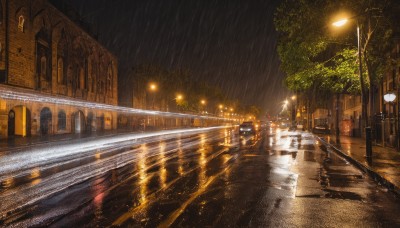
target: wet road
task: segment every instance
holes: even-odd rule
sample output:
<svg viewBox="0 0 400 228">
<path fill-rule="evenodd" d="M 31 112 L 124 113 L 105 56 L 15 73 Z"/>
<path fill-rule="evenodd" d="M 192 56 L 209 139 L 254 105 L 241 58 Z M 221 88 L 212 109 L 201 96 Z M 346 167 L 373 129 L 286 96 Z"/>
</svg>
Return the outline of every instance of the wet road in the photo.
<svg viewBox="0 0 400 228">
<path fill-rule="evenodd" d="M 211 226 L 215 227 L 238 226 L 273 227 L 355 227 L 381 227 L 400 226 L 400 202 L 398 198 L 378 185 L 347 162 L 319 145 L 311 134 L 303 132 L 290 132 L 283 130 L 262 132 L 256 137 L 239 137 L 236 130 L 229 128 L 212 128 L 188 132 L 171 132 L 161 135 L 148 135 L 141 137 L 125 135 L 112 137 L 93 142 L 66 143 L 62 145 L 43 146 L 29 151 L 16 151 L 0 154 L 0 217 L 0 226 L 19 226 L 88 227 L 98 226 L 165 227 L 198 227 Z"/>
</svg>

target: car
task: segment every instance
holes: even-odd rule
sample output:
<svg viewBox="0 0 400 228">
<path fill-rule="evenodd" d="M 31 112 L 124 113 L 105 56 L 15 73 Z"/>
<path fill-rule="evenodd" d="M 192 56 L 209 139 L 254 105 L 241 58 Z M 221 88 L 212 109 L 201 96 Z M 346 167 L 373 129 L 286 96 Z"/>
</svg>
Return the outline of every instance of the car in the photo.
<svg viewBox="0 0 400 228">
<path fill-rule="evenodd" d="M 255 124 L 251 121 L 247 121 L 243 122 L 243 123 L 239 125 L 239 135 L 251 134 L 255 134 L 256 133 L 256 129 Z"/>
<path fill-rule="evenodd" d="M 299 123 L 296 125 L 296 129 L 299 130 L 305 131 L 304 130 L 304 125 L 300 123 Z"/>
<path fill-rule="evenodd" d="M 330 130 L 328 125 L 324 124 L 326 125 L 316 125 L 313 129 L 313 133 L 318 134 L 330 134 Z"/>
</svg>

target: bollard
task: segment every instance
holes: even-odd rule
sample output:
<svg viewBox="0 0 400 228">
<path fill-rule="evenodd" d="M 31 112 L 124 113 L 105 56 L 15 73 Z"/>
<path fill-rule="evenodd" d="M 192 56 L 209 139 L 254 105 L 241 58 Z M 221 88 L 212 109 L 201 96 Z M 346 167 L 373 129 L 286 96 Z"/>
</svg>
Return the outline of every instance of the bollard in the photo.
<svg viewBox="0 0 400 228">
<path fill-rule="evenodd" d="M 366 157 L 368 158 L 372 157 L 372 132 L 371 127 L 367 127 L 365 128 L 366 132 Z"/>
</svg>

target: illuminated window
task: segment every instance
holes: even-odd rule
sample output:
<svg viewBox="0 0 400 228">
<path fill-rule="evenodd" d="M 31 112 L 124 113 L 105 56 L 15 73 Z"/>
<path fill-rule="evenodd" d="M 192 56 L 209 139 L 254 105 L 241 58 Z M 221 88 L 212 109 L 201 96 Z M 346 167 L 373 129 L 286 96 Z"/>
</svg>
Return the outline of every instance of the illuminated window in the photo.
<svg viewBox="0 0 400 228">
<path fill-rule="evenodd" d="M 22 32 L 24 32 L 24 24 L 25 20 L 23 16 L 21 14 L 19 17 L 18 25 L 18 29 Z"/>
</svg>

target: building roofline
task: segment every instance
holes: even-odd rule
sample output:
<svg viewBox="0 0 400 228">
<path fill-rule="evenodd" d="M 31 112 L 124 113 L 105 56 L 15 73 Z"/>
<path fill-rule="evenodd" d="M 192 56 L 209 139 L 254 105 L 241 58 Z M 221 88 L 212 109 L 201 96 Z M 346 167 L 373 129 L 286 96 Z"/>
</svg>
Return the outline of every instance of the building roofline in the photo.
<svg viewBox="0 0 400 228">
<path fill-rule="evenodd" d="M 77 24 L 60 10 L 54 5 L 49 1 L 47 0 L 46 3 L 48 5 L 54 10 L 59 13 L 61 17 L 62 17 L 68 21 L 74 25 L 72 26 L 74 26 L 80 30 L 85 34 L 92 40 L 102 48 L 105 50 L 117 60 L 118 63 L 118 59 L 117 56 L 113 53 L 101 43 L 90 34 L 87 31 Z"/>
</svg>

